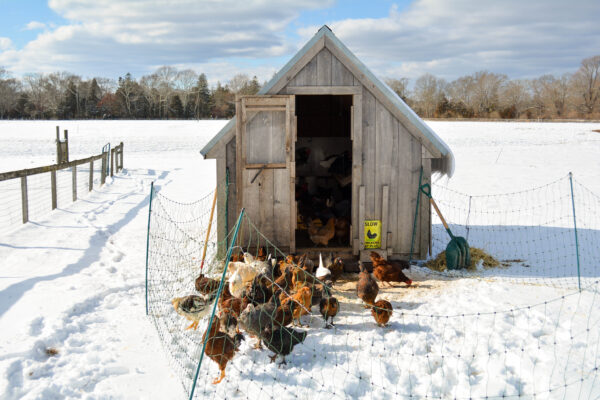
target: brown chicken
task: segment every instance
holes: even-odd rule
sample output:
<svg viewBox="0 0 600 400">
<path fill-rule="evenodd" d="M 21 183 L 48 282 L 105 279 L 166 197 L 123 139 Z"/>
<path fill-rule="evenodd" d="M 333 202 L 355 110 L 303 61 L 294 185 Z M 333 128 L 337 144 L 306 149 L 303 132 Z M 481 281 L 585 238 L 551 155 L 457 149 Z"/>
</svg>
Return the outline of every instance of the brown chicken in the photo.
<svg viewBox="0 0 600 400">
<path fill-rule="evenodd" d="M 366 269 L 360 260 L 359 263 L 359 270 L 360 268 L 359 278 L 357 284 L 357 293 L 359 298 L 363 300 L 367 305 L 366 309 L 369 305 L 373 305 L 378 293 L 379 289 L 378 285 L 376 281 Z"/>
<path fill-rule="evenodd" d="M 392 306 L 390 302 L 386 300 L 379 300 L 374 303 L 374 307 L 371 308 L 371 312 L 378 326 L 385 326 L 388 322 L 392 314 L 392 310 L 393 310 Z"/>
<path fill-rule="evenodd" d="M 293 279 L 293 274 L 291 270 L 282 270 L 282 275 L 277 278 L 271 286 L 272 291 L 276 291 L 279 289 L 286 291 L 292 290 L 291 289 L 293 284 L 292 277 Z"/>
<path fill-rule="evenodd" d="M 333 262 L 329 265 L 325 267 L 331 271 L 331 276 L 330 278 L 332 282 L 336 282 L 342 274 L 344 270 L 344 264 L 341 258 L 339 257 L 338 257 L 333 260 Z"/>
<path fill-rule="evenodd" d="M 212 279 L 206 277 L 201 273 L 195 281 L 195 287 L 197 291 L 205 295 L 211 295 L 218 290 L 220 284 L 220 280 Z"/>
<path fill-rule="evenodd" d="M 370 257 L 373 263 L 373 274 L 380 282 L 385 283 L 389 286 L 394 286 L 389 282 L 405 282 L 409 287 L 412 283 L 412 280 L 407 277 L 402 271 L 403 265 L 389 262 L 382 257 L 376 252 L 371 252 Z M 405 266 L 408 266 L 407 262 Z"/>
<path fill-rule="evenodd" d="M 242 298 L 231 297 L 225 300 L 219 302 L 218 307 L 219 305 L 219 310 L 223 312 L 227 310 L 232 312 L 233 316 L 237 318 L 250 302 L 248 298 L 245 296 Z"/>
<path fill-rule="evenodd" d="M 337 240 L 338 244 L 342 245 L 344 243 L 348 243 L 349 239 L 350 227 L 350 223 L 347 217 L 342 217 L 335 220 L 335 237 Z"/>
<path fill-rule="evenodd" d="M 267 255 L 266 250 L 264 246 L 261 246 L 258 250 L 258 252 L 256 258 L 259 261 L 264 261 L 267 259 Z"/>
<path fill-rule="evenodd" d="M 337 314 L 339 310 L 339 304 L 338 300 L 334 297 L 325 297 L 321 299 L 319 307 L 320 308 L 320 312 L 323 317 L 325 321 L 325 328 L 329 329 L 333 325 L 333 319 Z M 331 325 L 328 324 L 328 318 L 331 318 Z"/>
<path fill-rule="evenodd" d="M 225 369 L 227 364 L 234 356 L 239 347 L 240 342 L 245 339 L 242 334 L 237 334 L 232 337 L 225 333 L 220 331 L 220 320 L 215 316 L 213 316 L 212 324 L 209 331 L 206 331 L 203 335 L 202 340 L 205 341 L 208 332 L 208 339 L 206 343 L 205 354 L 215 362 L 218 364 L 220 371 L 220 376 L 211 382 L 214 384 L 220 383 L 225 376 Z"/>
<path fill-rule="evenodd" d="M 315 245 L 320 245 L 327 246 L 330 240 L 334 237 L 335 233 L 335 218 L 330 218 L 324 226 L 320 227 L 315 226 L 311 220 L 309 220 L 308 229 L 308 233 L 311 240 Z"/>
<path fill-rule="evenodd" d="M 306 286 L 303 286 L 294 294 L 291 297 L 284 293 L 280 294 L 280 301 L 282 306 L 286 305 L 289 302 L 296 302 L 298 305 L 293 307 L 293 322 L 295 326 L 297 321 L 300 326 L 302 326 L 299 320 L 301 316 L 309 313 L 311 309 L 312 305 L 312 293 L 310 288 Z"/>
</svg>

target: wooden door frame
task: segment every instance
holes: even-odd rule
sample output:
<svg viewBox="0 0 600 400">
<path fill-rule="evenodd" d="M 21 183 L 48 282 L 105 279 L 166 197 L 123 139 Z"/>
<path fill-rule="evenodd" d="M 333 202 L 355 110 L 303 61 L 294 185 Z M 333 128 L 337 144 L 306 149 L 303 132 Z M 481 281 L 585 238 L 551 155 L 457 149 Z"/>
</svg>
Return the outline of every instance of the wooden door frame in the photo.
<svg viewBox="0 0 600 400">
<path fill-rule="evenodd" d="M 236 95 L 236 192 L 237 208 L 239 212 L 243 206 L 244 186 L 242 181 L 244 169 L 279 168 L 288 170 L 290 178 L 290 219 L 289 223 L 290 229 L 290 238 L 289 249 L 291 253 L 295 251 L 296 206 L 295 201 L 295 150 L 296 132 L 295 95 Z M 257 164 L 247 164 L 246 159 L 245 139 L 246 135 L 246 125 L 253 117 L 248 118 L 248 111 L 254 112 L 267 111 L 276 111 L 285 112 L 285 163 Z"/>
</svg>

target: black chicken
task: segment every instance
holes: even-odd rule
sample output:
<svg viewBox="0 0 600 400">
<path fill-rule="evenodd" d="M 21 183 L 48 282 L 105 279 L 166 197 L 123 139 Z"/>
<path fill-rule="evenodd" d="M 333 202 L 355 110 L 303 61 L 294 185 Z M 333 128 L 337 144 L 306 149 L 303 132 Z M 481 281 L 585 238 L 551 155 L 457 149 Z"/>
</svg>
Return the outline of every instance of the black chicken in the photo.
<svg viewBox="0 0 600 400">
<path fill-rule="evenodd" d="M 286 364 L 285 357 L 291 353 L 295 345 L 302 342 L 306 339 L 307 333 L 306 331 L 300 331 L 285 326 L 275 330 L 264 329 L 262 339 L 267 348 L 275 353 L 270 358 L 273 363 L 279 354 L 282 356 L 282 360 L 281 364 Z"/>
</svg>

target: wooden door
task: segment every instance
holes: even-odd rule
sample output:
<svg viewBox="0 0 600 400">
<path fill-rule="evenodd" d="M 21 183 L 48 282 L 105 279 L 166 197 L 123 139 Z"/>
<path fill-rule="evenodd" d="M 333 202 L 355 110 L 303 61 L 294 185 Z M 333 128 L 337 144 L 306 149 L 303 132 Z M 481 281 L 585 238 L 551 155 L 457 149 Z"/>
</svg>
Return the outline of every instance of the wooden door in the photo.
<svg viewBox="0 0 600 400">
<path fill-rule="evenodd" d="M 295 251 L 295 231 L 296 223 L 295 200 L 295 170 L 294 149 L 296 125 L 295 114 L 295 95 L 256 95 L 254 96 L 239 96 L 236 100 L 236 121 L 237 195 L 238 209 L 245 208 L 248 217 L 264 236 L 283 251 Z M 247 237 L 248 232 L 242 232 L 242 242 L 256 239 Z"/>
</svg>

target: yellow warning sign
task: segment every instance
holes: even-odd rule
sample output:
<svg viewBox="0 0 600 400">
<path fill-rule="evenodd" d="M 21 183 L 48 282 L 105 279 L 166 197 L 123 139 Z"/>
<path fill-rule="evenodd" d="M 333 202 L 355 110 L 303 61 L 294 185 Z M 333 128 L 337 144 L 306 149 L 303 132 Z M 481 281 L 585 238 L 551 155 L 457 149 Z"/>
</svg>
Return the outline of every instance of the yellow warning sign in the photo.
<svg viewBox="0 0 600 400">
<path fill-rule="evenodd" d="M 376 249 L 381 247 L 381 220 L 364 220 L 364 237 L 365 249 Z"/>
</svg>

